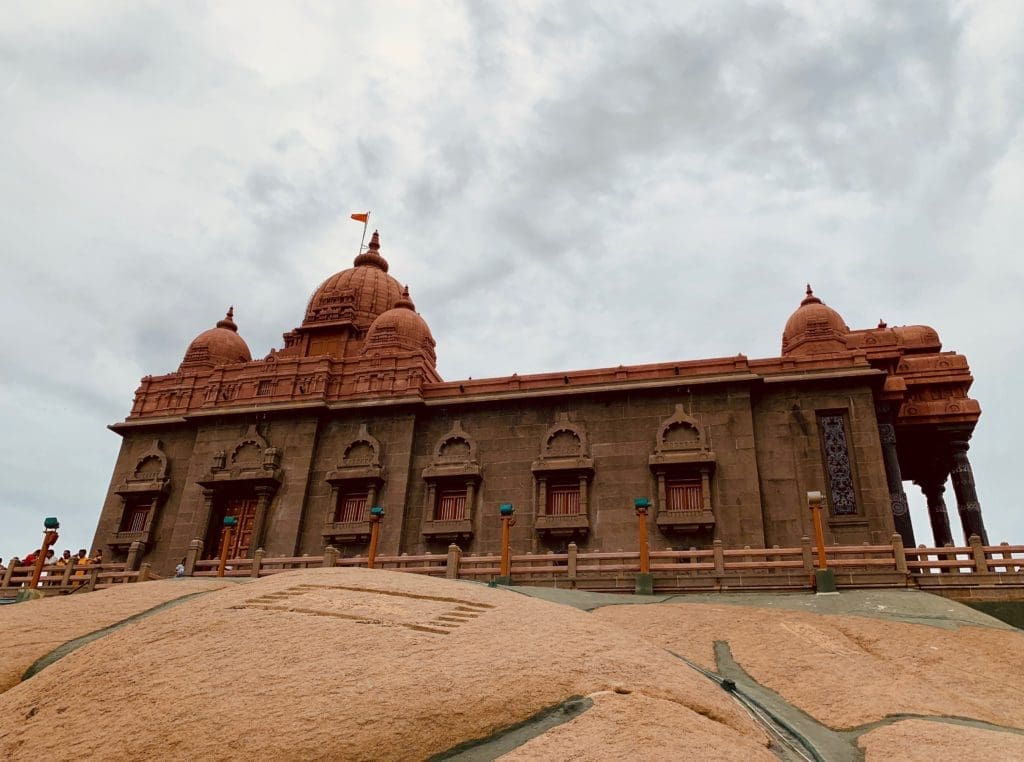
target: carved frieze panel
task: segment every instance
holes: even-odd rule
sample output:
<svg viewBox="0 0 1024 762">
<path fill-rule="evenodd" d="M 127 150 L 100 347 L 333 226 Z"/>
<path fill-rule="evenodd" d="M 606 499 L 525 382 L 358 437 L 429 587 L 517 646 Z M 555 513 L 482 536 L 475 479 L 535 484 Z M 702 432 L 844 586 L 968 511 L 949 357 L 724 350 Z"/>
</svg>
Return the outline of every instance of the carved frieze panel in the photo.
<svg viewBox="0 0 1024 762">
<path fill-rule="evenodd" d="M 440 438 L 435 445 L 431 464 L 424 469 L 422 478 L 429 479 L 451 476 L 471 476 L 480 478 L 480 467 L 477 456 L 477 441 L 463 429 L 460 420 L 455 420 L 452 429 Z"/>
<path fill-rule="evenodd" d="M 365 423 L 362 423 L 355 437 L 348 442 L 342 452 L 342 456 L 336 468 L 327 474 L 327 480 L 333 484 L 344 480 L 363 479 L 371 480 L 379 484 L 383 482 L 384 474 L 381 460 L 382 448 L 380 441 L 371 435 Z"/>
<path fill-rule="evenodd" d="M 652 467 L 670 464 L 694 464 L 705 463 L 714 465 L 715 455 L 710 449 L 705 430 L 694 417 L 686 413 L 682 404 L 676 404 L 674 413 L 660 423 L 656 432 L 654 453 L 649 457 L 649 462 Z"/>
<path fill-rule="evenodd" d="M 162 442 L 156 438 L 149 447 L 137 458 L 131 474 L 126 477 L 118 488 L 117 493 L 123 496 L 131 494 L 136 495 L 143 495 L 148 493 L 154 496 L 166 492 L 169 488 L 169 463 L 167 457 L 162 448 Z"/>
<path fill-rule="evenodd" d="M 227 451 L 218 451 L 213 455 L 209 471 L 198 481 L 201 485 L 210 487 L 217 484 L 243 482 L 275 488 L 280 484 L 282 476 L 280 467 L 281 453 L 279 449 L 271 446 L 267 439 L 259 432 L 257 425 L 253 423 L 248 428 L 245 434 Z"/>
<path fill-rule="evenodd" d="M 542 436 L 539 458 L 531 465 L 534 472 L 557 471 L 593 471 L 593 462 L 590 456 L 589 438 L 585 427 L 581 424 L 570 421 L 567 413 L 563 412 L 558 414 L 556 422 Z"/>
</svg>

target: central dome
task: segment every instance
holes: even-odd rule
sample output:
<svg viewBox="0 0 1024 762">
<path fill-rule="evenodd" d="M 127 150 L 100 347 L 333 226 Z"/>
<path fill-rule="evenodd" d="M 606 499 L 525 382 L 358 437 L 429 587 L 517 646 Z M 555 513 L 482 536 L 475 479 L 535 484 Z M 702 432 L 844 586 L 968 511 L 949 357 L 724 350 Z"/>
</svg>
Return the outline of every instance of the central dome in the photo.
<svg viewBox="0 0 1024 762">
<path fill-rule="evenodd" d="M 319 286 L 310 299 L 303 322 L 303 327 L 340 322 L 351 322 L 361 331 L 366 331 L 378 316 L 391 308 L 402 297 L 402 286 L 388 274 L 388 263 L 380 254 L 379 232 L 374 231 L 367 251 L 356 256 L 352 268 L 341 271 L 329 277 Z"/>
</svg>

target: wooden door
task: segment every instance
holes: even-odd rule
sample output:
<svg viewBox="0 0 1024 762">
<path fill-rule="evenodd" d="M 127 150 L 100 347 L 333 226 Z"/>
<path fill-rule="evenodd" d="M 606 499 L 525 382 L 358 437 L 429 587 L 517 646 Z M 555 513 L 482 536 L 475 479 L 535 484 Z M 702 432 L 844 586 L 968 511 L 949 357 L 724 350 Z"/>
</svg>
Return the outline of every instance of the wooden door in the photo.
<svg viewBox="0 0 1024 762">
<path fill-rule="evenodd" d="M 252 539 L 257 501 L 255 497 L 236 497 L 227 499 L 224 510 L 224 516 L 234 516 L 238 522 L 234 530 L 229 550 L 229 558 L 247 558 Z"/>
</svg>

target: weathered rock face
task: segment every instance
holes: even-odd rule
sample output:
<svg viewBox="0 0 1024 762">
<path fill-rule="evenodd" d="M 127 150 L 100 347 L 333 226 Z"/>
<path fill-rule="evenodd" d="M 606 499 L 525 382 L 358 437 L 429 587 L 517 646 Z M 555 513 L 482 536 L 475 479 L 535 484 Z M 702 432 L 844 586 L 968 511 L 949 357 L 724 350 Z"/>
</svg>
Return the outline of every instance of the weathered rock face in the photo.
<svg viewBox="0 0 1024 762">
<path fill-rule="evenodd" d="M 737 699 L 696 668 L 728 674 L 719 654 L 727 643 L 742 696 L 756 696 L 749 688 L 768 689 L 763 713 L 803 721 L 819 755 L 833 759 L 930 759 L 961 756 L 968 747 L 987 760 L 1024 757 L 1024 711 L 1013 676 L 1024 671 L 1024 634 L 963 606 L 922 593 L 850 592 L 837 596 L 726 596 L 669 600 L 651 605 L 606 605 L 592 613 L 499 588 L 376 570 L 334 568 L 289 572 L 255 581 L 167 580 L 5 607 L 0 618 L 0 729 L 0 758 L 17 760 L 43 757 L 215 759 L 419 759 L 433 756 L 471 740 L 489 738 L 573 697 L 586 697 L 584 710 L 561 724 L 534 728 L 494 753 L 511 760 L 584 759 L 776 759 L 777 745 Z M 132 617 L 126 624 L 62 656 L 19 683 L 25 669 L 63 643 Z M 607 598 L 539 588 L 535 594 L 581 606 L 603 605 Z"/>
<path fill-rule="evenodd" d="M 660 712 L 674 711 L 671 734 L 697 733 L 705 745 L 712 737 L 732 758 L 772 759 L 765 735 L 734 700 L 671 655 L 585 613 L 502 590 L 410 575 L 355 569 L 328 569 L 284 574 L 215 591 L 136 622 L 84 646 L 0 696 L 0 756 L 11 759 L 45 756 L 159 758 L 418 759 L 440 753 L 462 742 L 489 735 L 574 696 L 603 695 L 618 688 L 619 702 L 632 706 L 654 701 Z M 651 741 L 680 748 L 667 731 Z"/>
</svg>

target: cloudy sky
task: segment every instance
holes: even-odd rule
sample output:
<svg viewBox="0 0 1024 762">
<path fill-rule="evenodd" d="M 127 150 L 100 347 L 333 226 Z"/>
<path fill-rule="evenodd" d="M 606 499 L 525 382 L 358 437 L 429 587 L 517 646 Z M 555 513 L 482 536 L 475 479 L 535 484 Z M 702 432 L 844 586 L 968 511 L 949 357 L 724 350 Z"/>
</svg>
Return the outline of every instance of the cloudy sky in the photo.
<svg viewBox="0 0 1024 762">
<path fill-rule="evenodd" d="M 395 277 L 406 283 L 437 339 L 440 372 L 451 379 L 732 355 L 777 356 L 783 326 L 807 282 L 854 327 L 924 323 L 936 327 L 946 347 L 968 355 L 984 414 L 970 449 L 990 538 L 1024 543 L 1015 432 L 1024 430 L 1020 388 L 1024 276 L 1018 231 L 1024 202 L 1024 10 L 1018 2 L 757 3 L 597 2 L 149 3 L 133 2 L 7 2 L 0 25 L 0 304 L 5 324 L 0 382 L 0 556 L 22 555 L 37 545 L 43 516 L 58 515 L 65 526 L 59 547 L 89 544 L 120 442 L 105 426 L 126 416 L 141 375 L 174 371 L 190 339 L 222 317 L 229 303 L 255 357 L 281 345 L 281 333 L 300 323 L 309 294 L 324 277 L 351 264 L 362 229 L 348 213 L 371 209 Z M 918 492 L 909 484 L 919 541 L 932 541 Z"/>
</svg>

